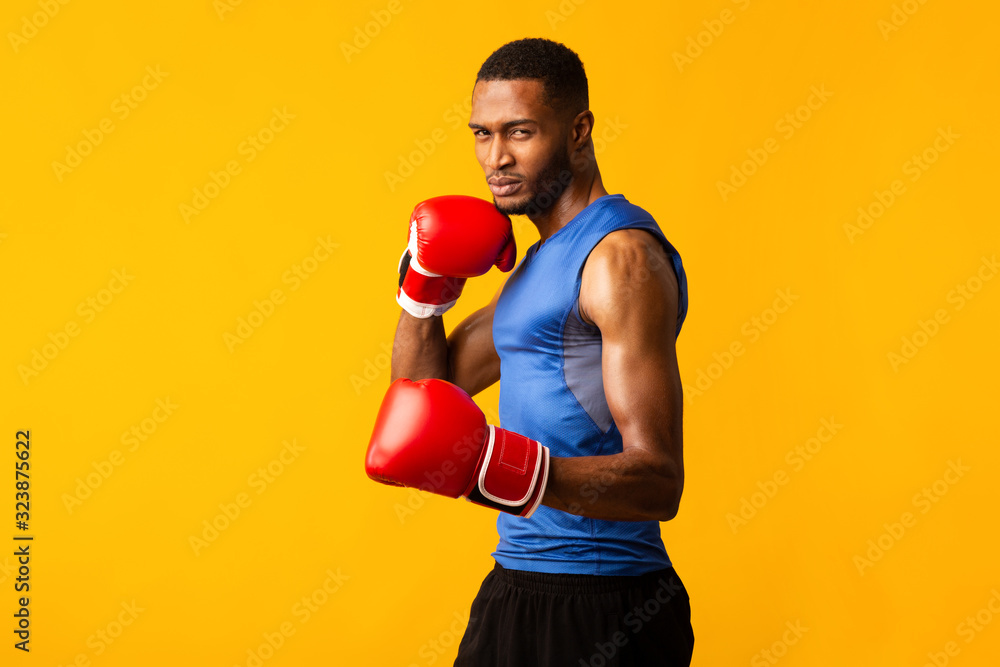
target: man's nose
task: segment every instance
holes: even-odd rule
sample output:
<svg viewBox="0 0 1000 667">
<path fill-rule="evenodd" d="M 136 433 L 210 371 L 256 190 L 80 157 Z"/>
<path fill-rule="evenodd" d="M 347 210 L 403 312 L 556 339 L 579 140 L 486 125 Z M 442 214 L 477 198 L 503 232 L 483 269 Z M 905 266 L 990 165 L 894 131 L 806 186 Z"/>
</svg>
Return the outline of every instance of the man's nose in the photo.
<svg viewBox="0 0 1000 667">
<path fill-rule="evenodd" d="M 488 152 L 486 158 L 486 166 L 490 172 L 495 172 L 506 166 L 508 166 L 513 163 L 513 159 L 508 150 L 505 141 L 495 138 L 490 143 Z"/>
</svg>

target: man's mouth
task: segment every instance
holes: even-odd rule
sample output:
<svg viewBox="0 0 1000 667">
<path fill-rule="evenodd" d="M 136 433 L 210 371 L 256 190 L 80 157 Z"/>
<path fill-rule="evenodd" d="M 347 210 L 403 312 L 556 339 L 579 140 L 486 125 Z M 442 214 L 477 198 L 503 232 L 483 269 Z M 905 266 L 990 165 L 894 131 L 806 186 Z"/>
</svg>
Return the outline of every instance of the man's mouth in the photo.
<svg viewBox="0 0 1000 667">
<path fill-rule="evenodd" d="M 488 180 L 488 184 L 490 189 L 494 196 L 499 197 L 509 196 L 517 191 L 521 186 L 523 182 L 517 179 L 502 177 Z"/>
</svg>

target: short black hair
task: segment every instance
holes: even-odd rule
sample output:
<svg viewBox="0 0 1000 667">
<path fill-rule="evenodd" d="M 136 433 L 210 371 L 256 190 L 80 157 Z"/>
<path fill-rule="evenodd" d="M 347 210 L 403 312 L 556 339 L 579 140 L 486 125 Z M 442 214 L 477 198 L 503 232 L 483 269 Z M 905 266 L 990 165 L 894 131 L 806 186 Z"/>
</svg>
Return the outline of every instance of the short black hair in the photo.
<svg viewBox="0 0 1000 667">
<path fill-rule="evenodd" d="M 476 81 L 487 81 L 525 79 L 537 79 L 542 81 L 545 94 L 545 103 L 556 111 L 578 113 L 589 108 L 588 82 L 582 62 L 576 53 L 561 43 L 542 38 L 526 38 L 507 43 L 492 53 L 479 70 Z"/>
</svg>

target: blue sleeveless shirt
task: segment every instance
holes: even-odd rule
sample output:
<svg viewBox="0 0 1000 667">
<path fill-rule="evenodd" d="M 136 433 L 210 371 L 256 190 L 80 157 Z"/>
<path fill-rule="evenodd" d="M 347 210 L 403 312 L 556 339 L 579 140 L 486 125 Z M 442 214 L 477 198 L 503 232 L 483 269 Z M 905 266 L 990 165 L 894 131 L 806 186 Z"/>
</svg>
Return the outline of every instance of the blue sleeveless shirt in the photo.
<svg viewBox="0 0 1000 667">
<path fill-rule="evenodd" d="M 628 202 L 621 193 L 599 197 L 542 244 L 532 244 L 507 281 L 496 304 L 493 326 L 494 343 L 501 362 L 499 409 L 500 426 L 542 442 L 554 458 L 605 455 L 622 452 L 623 442 L 605 399 L 601 369 L 602 340 L 599 329 L 580 320 L 578 302 L 583 266 L 593 248 L 609 233 L 624 228 L 646 229 L 661 242 L 672 264 L 679 285 L 678 334 L 687 312 L 687 280 L 679 255 L 647 211 Z M 503 568 L 541 572 L 599 575 L 637 575 L 670 566 L 657 521 L 610 521 L 577 516 L 541 505 L 529 519 L 500 512 L 497 524 L 500 542 L 492 555 Z"/>
</svg>

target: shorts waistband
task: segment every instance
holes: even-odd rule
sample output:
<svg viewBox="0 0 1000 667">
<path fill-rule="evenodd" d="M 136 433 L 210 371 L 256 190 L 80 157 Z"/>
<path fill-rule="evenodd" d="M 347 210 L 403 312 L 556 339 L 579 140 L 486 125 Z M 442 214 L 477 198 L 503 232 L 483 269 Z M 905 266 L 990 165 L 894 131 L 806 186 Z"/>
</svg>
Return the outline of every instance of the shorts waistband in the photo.
<svg viewBox="0 0 1000 667">
<path fill-rule="evenodd" d="M 492 573 L 508 585 L 536 592 L 560 594 L 603 593 L 623 590 L 656 582 L 661 579 L 668 583 L 679 582 L 673 566 L 639 575 L 592 575 L 561 573 L 552 573 L 507 569 L 496 562 Z"/>
</svg>

